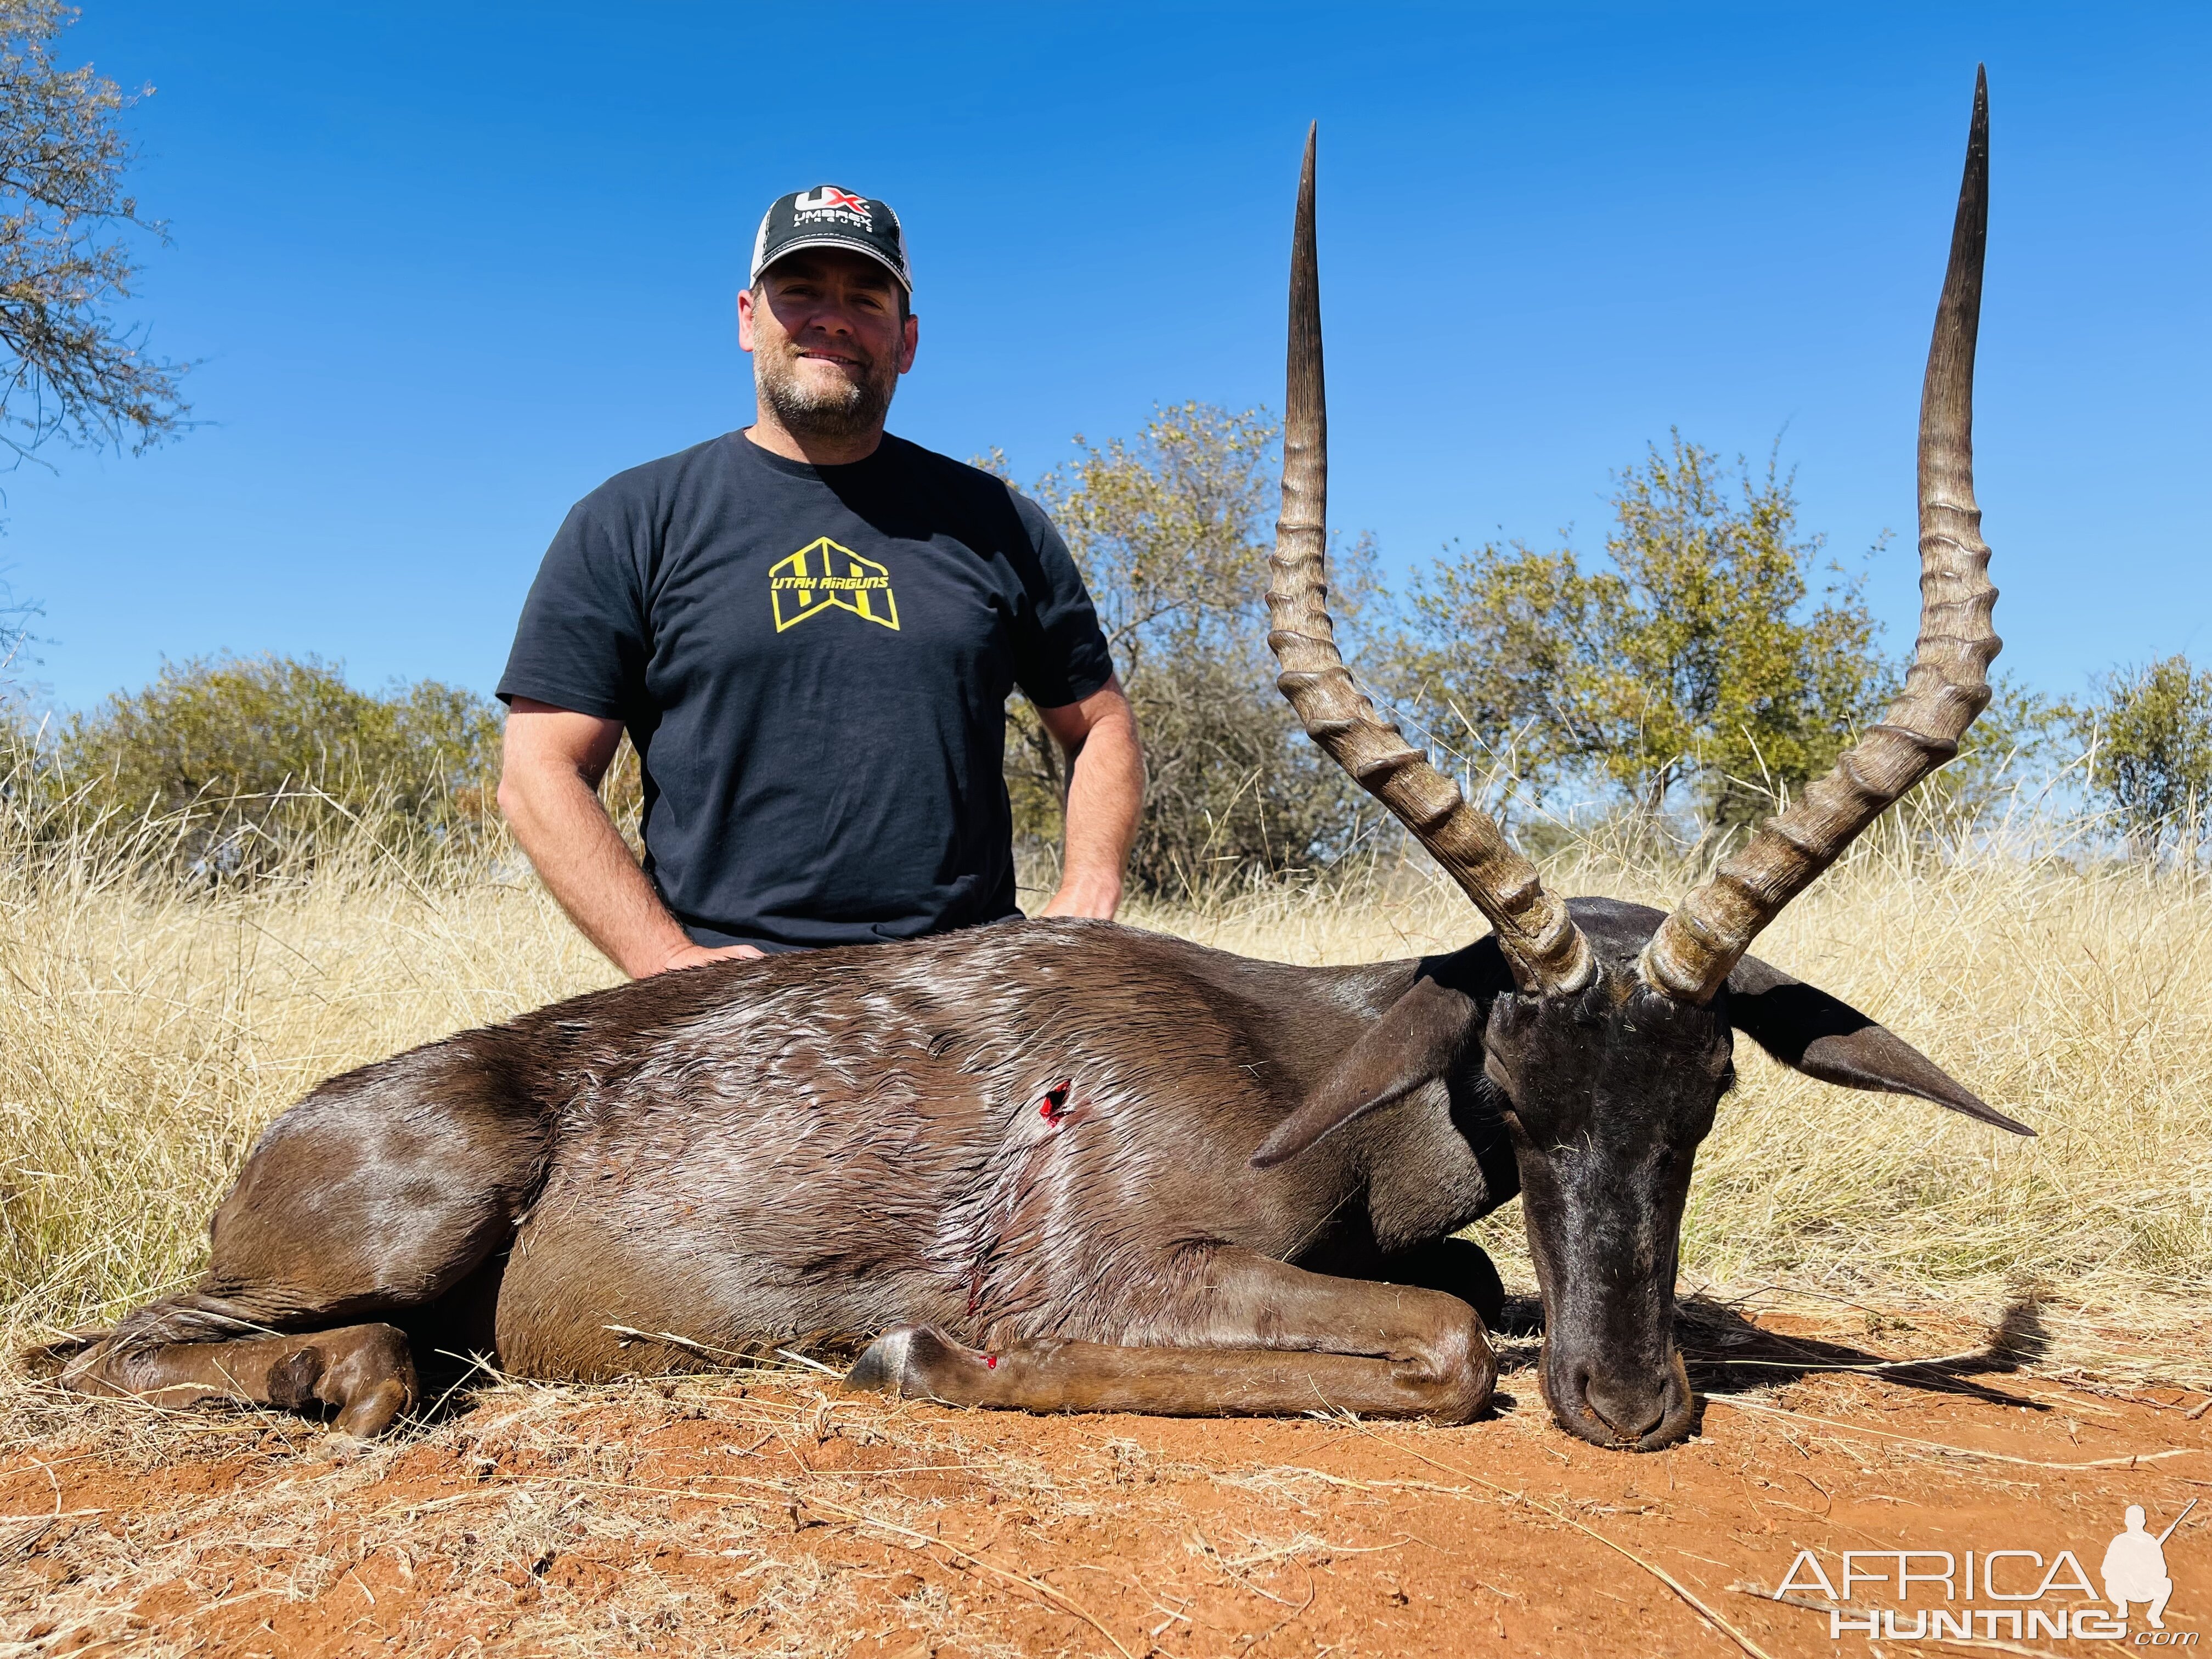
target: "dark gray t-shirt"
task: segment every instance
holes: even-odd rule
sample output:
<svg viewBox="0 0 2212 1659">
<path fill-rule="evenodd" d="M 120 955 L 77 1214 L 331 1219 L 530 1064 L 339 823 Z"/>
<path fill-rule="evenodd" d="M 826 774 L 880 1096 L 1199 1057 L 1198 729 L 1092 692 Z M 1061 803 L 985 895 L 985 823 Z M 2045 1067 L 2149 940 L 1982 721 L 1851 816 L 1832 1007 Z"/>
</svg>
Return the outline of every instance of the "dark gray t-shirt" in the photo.
<svg viewBox="0 0 2212 1659">
<path fill-rule="evenodd" d="M 532 586 L 499 693 L 624 722 L 643 762 L 646 872 L 696 942 L 794 948 L 902 939 L 1017 915 L 1003 761 L 1006 699 L 1016 686 L 1042 708 L 1073 703 L 1104 685 L 1112 665 L 1091 603 L 1066 546 L 1040 509 L 994 477 L 890 435 L 866 461 L 825 468 L 790 461 L 734 433 L 614 477 L 570 511 Z"/>
</svg>

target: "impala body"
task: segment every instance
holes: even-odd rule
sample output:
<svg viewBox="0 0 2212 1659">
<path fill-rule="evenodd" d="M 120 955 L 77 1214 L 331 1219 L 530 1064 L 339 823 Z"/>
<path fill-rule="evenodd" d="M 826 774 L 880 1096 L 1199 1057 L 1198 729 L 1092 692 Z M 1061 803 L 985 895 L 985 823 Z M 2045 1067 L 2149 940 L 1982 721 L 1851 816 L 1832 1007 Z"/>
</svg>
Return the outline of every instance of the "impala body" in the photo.
<svg viewBox="0 0 2212 1659">
<path fill-rule="evenodd" d="M 206 1280 L 83 1340 L 64 1376 L 83 1390 L 335 1409 L 344 1428 L 378 1432 L 416 1400 L 415 1346 L 489 1349 L 511 1374 L 588 1377 L 707 1364 L 801 1339 L 867 1343 L 848 1382 L 967 1405 L 1205 1413 L 1334 1408 L 1464 1421 L 1483 1411 L 1496 1374 L 1479 1306 L 1496 1306 L 1496 1277 L 1455 1231 L 1520 1195 L 1546 1313 L 1542 1389 L 1561 1425 L 1598 1443 L 1654 1449 L 1690 1432 L 1694 1406 L 1672 1337 L 1677 1237 L 1694 1155 L 1730 1085 L 1739 1031 L 1804 1073 L 1848 1087 L 1910 1094 L 2025 1133 L 1866 1016 L 1746 955 L 1752 939 L 1877 815 L 1952 751 L 1987 697 L 1991 589 L 1971 491 L 1971 383 L 1986 196 L 1985 101 L 1978 83 L 1966 175 L 1923 404 L 1921 465 L 1924 617 L 1918 657 L 1888 718 L 1670 915 L 1599 898 L 1565 903 L 1368 701 L 1338 655 L 1324 602 L 1326 444 L 1310 138 L 1294 236 L 1284 511 L 1268 598 L 1281 684 L 1311 736 L 1404 821 L 1492 924 L 1490 935 L 1445 956 L 1346 969 L 1292 969 L 1098 922 L 1019 921 L 919 942 L 718 964 L 618 987 L 423 1048 L 327 1082 L 270 1127 L 215 1215 Z"/>
</svg>

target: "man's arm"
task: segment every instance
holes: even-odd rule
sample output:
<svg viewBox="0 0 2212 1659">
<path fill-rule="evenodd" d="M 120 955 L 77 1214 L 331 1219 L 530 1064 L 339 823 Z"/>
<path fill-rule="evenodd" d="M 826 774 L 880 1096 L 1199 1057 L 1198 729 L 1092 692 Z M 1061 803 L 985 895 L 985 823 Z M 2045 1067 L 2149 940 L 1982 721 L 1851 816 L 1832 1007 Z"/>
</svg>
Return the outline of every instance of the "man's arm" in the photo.
<svg viewBox="0 0 2212 1659">
<path fill-rule="evenodd" d="M 623 734 L 621 723 L 516 696 L 507 720 L 499 803 L 519 842 L 563 909 L 600 951 L 634 979 L 726 957 L 756 957 L 764 954 L 750 945 L 712 949 L 694 945 L 654 891 L 595 793 Z"/>
<path fill-rule="evenodd" d="M 1066 802 L 1062 874 L 1060 887 L 1041 914 L 1111 919 L 1121 896 L 1126 862 L 1135 837 L 1145 789 L 1144 763 L 1133 712 L 1116 676 L 1094 694 L 1071 704 L 1038 710 L 1041 720 L 1069 760 L 1069 783 Z"/>
</svg>

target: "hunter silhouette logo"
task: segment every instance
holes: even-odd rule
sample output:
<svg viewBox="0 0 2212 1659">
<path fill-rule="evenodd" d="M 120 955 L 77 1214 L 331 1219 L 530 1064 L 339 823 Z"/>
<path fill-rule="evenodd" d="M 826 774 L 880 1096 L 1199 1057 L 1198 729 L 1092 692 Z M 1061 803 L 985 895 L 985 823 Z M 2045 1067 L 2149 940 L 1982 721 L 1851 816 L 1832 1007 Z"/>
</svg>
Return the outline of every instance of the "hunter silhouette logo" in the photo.
<svg viewBox="0 0 2212 1659">
<path fill-rule="evenodd" d="M 896 605 L 886 568 L 824 537 L 774 564 L 769 571 L 772 608 L 778 633 L 826 610 L 840 609 L 896 632 L 899 628 Z"/>
<path fill-rule="evenodd" d="M 2174 1589 L 2164 1559 L 2163 1546 L 2197 1501 L 2193 1498 L 2181 1514 L 2160 1534 L 2154 1535 L 2147 1532 L 2145 1510 L 2140 1505 L 2129 1505 L 2124 1513 L 2124 1530 L 2112 1540 L 2102 1561 L 2101 1575 L 2108 1599 L 2115 1605 L 2122 1620 L 2127 1619 L 2130 1602 L 2144 1604 L 2148 1625 L 2154 1630 L 2164 1630 L 2162 1614 Z"/>
</svg>

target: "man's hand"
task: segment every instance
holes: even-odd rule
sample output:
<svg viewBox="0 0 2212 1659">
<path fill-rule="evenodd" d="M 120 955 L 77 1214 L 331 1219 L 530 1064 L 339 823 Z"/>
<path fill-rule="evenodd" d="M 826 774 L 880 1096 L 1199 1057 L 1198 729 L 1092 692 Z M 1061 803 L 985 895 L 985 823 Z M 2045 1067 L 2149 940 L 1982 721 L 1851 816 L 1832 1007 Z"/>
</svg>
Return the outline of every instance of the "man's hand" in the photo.
<svg viewBox="0 0 2212 1659">
<path fill-rule="evenodd" d="M 516 697 L 507 722 L 499 803 L 520 844 L 564 910 L 599 949 L 634 979 L 722 959 L 757 957 L 764 953 L 749 944 L 712 948 L 694 945 L 654 891 L 595 793 L 623 734 L 620 722 Z"/>
<path fill-rule="evenodd" d="M 1145 787 L 1143 760 L 1132 708 L 1115 677 L 1089 697 L 1059 708 L 1038 709 L 1041 720 L 1069 760 L 1069 783 L 1065 808 L 1063 872 L 1058 890 L 1041 914 L 1047 916 L 1071 915 L 1111 920 L 1121 897 L 1126 860 L 1134 840 Z"/>
<path fill-rule="evenodd" d="M 1109 882 L 1094 878 L 1075 881 L 1066 873 L 1052 896 L 1038 914 L 1043 917 L 1072 916 L 1109 920 L 1115 915 L 1122 893 L 1122 883 L 1118 878 Z"/>
</svg>

